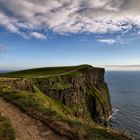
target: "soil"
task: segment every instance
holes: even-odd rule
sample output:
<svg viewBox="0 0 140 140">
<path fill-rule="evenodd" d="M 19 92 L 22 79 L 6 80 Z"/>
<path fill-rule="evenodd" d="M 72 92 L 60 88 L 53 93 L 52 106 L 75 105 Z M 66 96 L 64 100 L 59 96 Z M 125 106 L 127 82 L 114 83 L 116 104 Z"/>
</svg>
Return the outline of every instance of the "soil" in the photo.
<svg viewBox="0 0 140 140">
<path fill-rule="evenodd" d="M 3 115 L 7 116 L 10 120 L 14 129 L 15 129 L 16 133 L 16 140 L 65 140 L 60 135 L 56 133 L 50 128 L 45 125 L 39 121 L 32 118 L 26 114 L 24 113 L 19 109 L 15 106 L 1 98 L 0 99 L 0 113 L 1 111 Z"/>
</svg>

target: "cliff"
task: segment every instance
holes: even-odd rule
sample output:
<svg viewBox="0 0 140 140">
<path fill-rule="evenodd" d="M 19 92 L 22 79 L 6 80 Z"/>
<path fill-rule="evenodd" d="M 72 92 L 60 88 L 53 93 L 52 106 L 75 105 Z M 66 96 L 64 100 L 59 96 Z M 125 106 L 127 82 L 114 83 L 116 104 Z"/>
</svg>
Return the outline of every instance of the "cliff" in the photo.
<svg viewBox="0 0 140 140">
<path fill-rule="evenodd" d="M 72 109 L 73 113 L 73 115 L 86 121 L 94 120 L 94 121 L 102 123 L 106 121 L 106 119 L 110 116 L 111 112 L 111 107 L 110 103 L 109 94 L 106 83 L 104 81 L 104 69 L 94 68 L 89 66 L 81 69 L 79 69 L 77 73 L 74 72 L 69 74 L 53 77 L 42 79 L 35 79 L 35 85 L 45 94 L 55 99 L 60 101 L 63 104 L 67 106 Z"/>
<path fill-rule="evenodd" d="M 87 65 L 82 65 L 71 70 L 57 75 L 47 76 L 48 77 L 42 76 L 26 78 L 18 78 L 21 76 L 12 79 L 6 80 L 4 84 L 4 79 L 3 82 L 2 86 L 6 85 L 9 89 L 15 89 L 26 90 L 32 92 L 34 92 L 34 87 L 36 87 L 42 92 L 48 96 L 53 98 L 54 99 L 59 101 L 64 105 L 71 109 L 71 113 L 76 117 L 79 119 L 86 121 L 92 121 L 92 120 L 99 123 L 105 123 L 107 119 L 111 114 L 111 107 L 109 94 L 107 86 L 104 80 L 104 69 L 100 68 L 95 68 L 91 66 Z"/>
<path fill-rule="evenodd" d="M 111 114 L 111 107 L 109 94 L 107 86 L 104 79 L 104 75 L 105 71 L 101 68 L 95 68 L 89 65 L 79 65 L 81 66 L 65 67 L 59 67 L 45 68 L 33 69 L 21 71 L 14 72 L 0 75 L 0 96 L 18 107 L 27 114 L 32 117 L 40 121 L 50 128 L 64 139 L 77 140 L 91 140 L 95 139 L 100 140 L 100 139 L 107 140 L 132 140 L 124 134 L 106 127 L 105 128 L 106 121 Z"/>
</svg>

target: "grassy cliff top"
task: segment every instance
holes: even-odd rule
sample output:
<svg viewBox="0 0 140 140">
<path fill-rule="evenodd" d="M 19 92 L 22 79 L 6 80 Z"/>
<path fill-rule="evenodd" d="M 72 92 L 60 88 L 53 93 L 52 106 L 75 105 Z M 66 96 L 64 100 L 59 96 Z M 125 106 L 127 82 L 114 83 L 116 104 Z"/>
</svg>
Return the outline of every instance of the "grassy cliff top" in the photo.
<svg viewBox="0 0 140 140">
<path fill-rule="evenodd" d="M 22 77 L 31 78 L 36 78 L 36 77 L 40 78 L 47 77 L 56 76 L 69 74 L 73 73 L 77 73 L 76 74 L 84 72 L 84 70 L 85 70 L 89 67 L 93 67 L 89 65 L 80 65 L 78 66 L 71 66 L 55 67 L 49 67 L 41 68 L 31 69 L 18 71 L 2 74 L 0 74 L 0 77 L 9 77 L 24 78 Z"/>
</svg>

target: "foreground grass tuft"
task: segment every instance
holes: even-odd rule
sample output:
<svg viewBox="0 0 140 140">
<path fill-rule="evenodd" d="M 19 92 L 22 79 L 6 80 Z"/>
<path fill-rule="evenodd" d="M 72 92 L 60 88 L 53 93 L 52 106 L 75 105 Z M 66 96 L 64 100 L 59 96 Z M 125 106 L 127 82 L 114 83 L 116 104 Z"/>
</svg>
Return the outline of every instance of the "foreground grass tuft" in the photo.
<svg viewBox="0 0 140 140">
<path fill-rule="evenodd" d="M 15 140 L 15 132 L 13 128 L 12 127 L 10 120 L 4 116 L 2 115 L 4 114 L 0 113 L 0 140 Z"/>
</svg>

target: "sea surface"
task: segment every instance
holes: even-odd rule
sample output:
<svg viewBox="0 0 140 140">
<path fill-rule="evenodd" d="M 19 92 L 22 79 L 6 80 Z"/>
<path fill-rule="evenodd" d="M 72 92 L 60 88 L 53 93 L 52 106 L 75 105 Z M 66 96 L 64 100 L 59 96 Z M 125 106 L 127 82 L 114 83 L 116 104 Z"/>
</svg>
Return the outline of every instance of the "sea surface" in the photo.
<svg viewBox="0 0 140 140">
<path fill-rule="evenodd" d="M 137 140 L 140 140 L 140 72 L 123 72 L 107 71 L 105 75 L 105 79 L 108 86 L 110 92 L 111 102 L 113 110 L 113 115 L 110 121 L 110 125 L 115 128 L 126 131 Z"/>
<path fill-rule="evenodd" d="M 5 71 L 1 70 L 0 69 L 0 74 L 3 73 L 5 73 Z"/>
<path fill-rule="evenodd" d="M 0 70 L 0 74 L 4 73 L 11 72 L 11 70 Z"/>
</svg>

